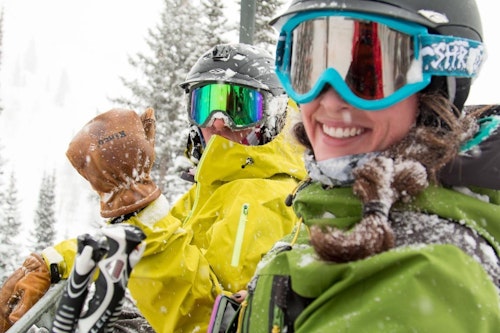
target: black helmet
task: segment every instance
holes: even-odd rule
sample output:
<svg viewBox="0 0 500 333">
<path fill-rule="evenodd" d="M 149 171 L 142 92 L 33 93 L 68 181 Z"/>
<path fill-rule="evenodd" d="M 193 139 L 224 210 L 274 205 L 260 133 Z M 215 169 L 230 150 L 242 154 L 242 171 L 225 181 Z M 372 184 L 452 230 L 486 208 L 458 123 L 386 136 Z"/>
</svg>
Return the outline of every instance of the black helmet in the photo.
<svg viewBox="0 0 500 333">
<path fill-rule="evenodd" d="M 270 54 L 263 50 L 250 45 L 241 44 L 220 44 L 215 46 L 200 57 L 188 74 L 185 81 L 179 85 L 188 91 L 191 86 L 204 82 L 219 82 L 239 84 L 270 92 L 274 96 L 283 95 L 284 91 L 274 71 L 274 59 Z"/>
<path fill-rule="evenodd" d="M 285 122 L 288 98 L 277 77 L 274 68 L 275 60 L 268 52 L 251 45 L 239 43 L 233 44 L 220 44 L 215 46 L 201 56 L 189 72 L 184 82 L 179 85 L 189 94 L 191 87 L 206 83 L 226 83 L 242 85 L 258 89 L 262 92 L 265 99 L 265 118 L 259 130 L 262 134 L 259 144 L 265 144 L 270 141 L 281 132 Z M 204 149 L 205 143 L 197 125 L 192 125 L 185 155 L 196 165 Z"/>
<path fill-rule="evenodd" d="M 279 30 L 282 24 L 295 13 L 307 11 L 329 10 L 350 11 L 382 15 L 416 23 L 427 27 L 430 33 L 466 38 L 482 42 L 482 25 L 478 9 L 475 0 L 346 0 L 293 0 L 285 11 L 269 23 Z M 433 77 L 432 82 L 426 89 L 439 91 L 449 97 L 458 108 L 462 108 L 468 95 L 471 83 L 471 78 L 441 77 Z"/>
</svg>

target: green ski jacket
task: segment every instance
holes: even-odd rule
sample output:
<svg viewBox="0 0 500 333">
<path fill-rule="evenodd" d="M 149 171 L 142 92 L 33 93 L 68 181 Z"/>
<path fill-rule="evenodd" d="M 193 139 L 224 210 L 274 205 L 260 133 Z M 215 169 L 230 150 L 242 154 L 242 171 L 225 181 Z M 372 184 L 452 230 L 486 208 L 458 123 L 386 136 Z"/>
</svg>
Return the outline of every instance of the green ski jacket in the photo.
<svg viewBox="0 0 500 333">
<path fill-rule="evenodd" d="M 444 188 L 431 186 L 411 203 L 394 207 L 390 217 L 393 230 L 406 225 L 415 226 L 396 234 L 396 248 L 358 261 L 339 264 L 319 260 L 309 242 L 306 226 L 302 225 L 296 241 L 291 242 L 291 235 L 278 244 L 264 259 L 249 287 L 249 296 L 240 316 L 240 332 L 262 333 L 295 332 L 305 333 L 326 332 L 384 333 L 397 332 L 440 333 L 445 332 L 491 333 L 500 331 L 500 309 L 498 265 L 500 230 L 500 211 L 498 191 L 483 191 L 482 195 L 489 194 L 490 202 Z M 319 183 L 313 183 L 298 192 L 294 202 L 294 209 L 307 225 L 326 223 L 332 218 L 341 219 L 345 225 L 359 221 L 362 215 L 362 204 L 352 193 L 352 188 L 323 189 Z M 443 241 L 439 236 L 441 227 L 454 229 L 453 238 Z M 403 235 L 410 232 L 421 233 L 420 241 L 411 242 Z"/>
</svg>

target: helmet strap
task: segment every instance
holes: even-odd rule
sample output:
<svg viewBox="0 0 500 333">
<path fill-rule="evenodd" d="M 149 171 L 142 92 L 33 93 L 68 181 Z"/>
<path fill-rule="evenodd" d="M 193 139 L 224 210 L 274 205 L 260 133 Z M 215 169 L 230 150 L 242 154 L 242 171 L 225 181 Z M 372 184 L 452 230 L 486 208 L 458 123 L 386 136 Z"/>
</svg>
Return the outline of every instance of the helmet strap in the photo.
<svg viewBox="0 0 500 333">
<path fill-rule="evenodd" d="M 447 87 L 448 97 L 449 101 L 453 103 L 455 99 L 456 95 L 456 82 L 455 77 L 448 76 L 447 78 L 446 76 Z"/>
</svg>

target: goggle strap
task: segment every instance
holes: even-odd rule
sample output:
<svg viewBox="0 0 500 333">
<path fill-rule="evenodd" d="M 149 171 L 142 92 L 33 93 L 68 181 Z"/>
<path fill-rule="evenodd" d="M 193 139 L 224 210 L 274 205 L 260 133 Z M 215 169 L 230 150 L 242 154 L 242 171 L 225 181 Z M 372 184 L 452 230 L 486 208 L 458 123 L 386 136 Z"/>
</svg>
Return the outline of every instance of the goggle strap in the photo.
<svg viewBox="0 0 500 333">
<path fill-rule="evenodd" d="M 486 55 L 484 48 L 481 42 L 476 41 L 464 38 L 460 38 L 451 36 L 433 35 L 422 35 L 420 38 L 421 48 L 420 53 L 423 64 L 423 72 L 431 75 L 442 76 L 474 77 L 478 75 L 480 69 Z"/>
</svg>

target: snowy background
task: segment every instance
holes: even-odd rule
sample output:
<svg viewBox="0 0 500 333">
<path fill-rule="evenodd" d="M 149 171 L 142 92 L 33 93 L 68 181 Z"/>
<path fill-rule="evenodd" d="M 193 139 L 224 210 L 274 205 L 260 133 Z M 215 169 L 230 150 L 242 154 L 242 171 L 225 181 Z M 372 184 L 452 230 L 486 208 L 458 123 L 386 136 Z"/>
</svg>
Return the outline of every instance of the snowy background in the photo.
<svg viewBox="0 0 500 333">
<path fill-rule="evenodd" d="M 44 172 L 56 171 L 57 193 L 56 218 L 59 224 L 60 239 L 80 234 L 88 230 L 89 208 L 98 217 L 98 206 L 88 207 L 89 186 L 71 167 L 65 156 L 67 145 L 75 133 L 92 117 L 113 107 L 107 97 L 118 97 L 129 93 L 122 86 L 119 76 L 135 77 L 132 67 L 128 64 L 127 57 L 147 49 L 144 39 L 148 28 L 152 28 L 158 23 L 163 6 L 163 0 L 85 0 L 2 0 L 0 4 L 4 10 L 4 18 L 0 91 L 4 111 L 0 119 L 0 139 L 11 168 L 15 171 L 21 202 L 21 217 L 27 229 L 31 226 L 38 197 L 41 179 Z M 8 175 L 11 169 L 7 168 Z"/>
<path fill-rule="evenodd" d="M 56 218 L 59 224 L 60 239 L 77 235 L 88 230 L 88 209 L 97 213 L 97 207 L 86 206 L 89 185 L 71 167 L 65 156 L 67 146 L 73 135 L 92 117 L 113 107 L 107 98 L 127 95 L 128 91 L 123 88 L 119 77 L 135 77 L 133 69 L 127 62 L 127 57 L 147 50 L 144 39 L 148 29 L 158 24 L 163 5 L 163 0 L 1 0 L 0 5 L 4 10 L 2 61 L 0 69 L 0 94 L 4 111 L 0 119 L 0 140 L 9 163 L 6 173 L 13 169 L 17 177 L 22 218 L 27 229 L 32 223 L 43 173 L 56 170 L 57 192 Z M 467 104 L 500 103 L 497 81 L 500 70 L 500 42 L 496 36 L 496 0 L 477 0 L 483 19 L 483 30 L 489 56 L 480 76 L 474 84 Z M 230 16 L 239 19 L 239 11 Z"/>
</svg>

